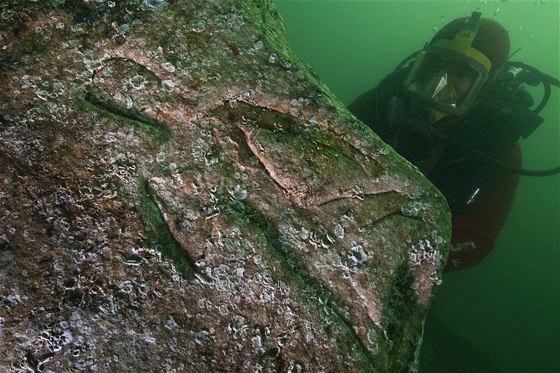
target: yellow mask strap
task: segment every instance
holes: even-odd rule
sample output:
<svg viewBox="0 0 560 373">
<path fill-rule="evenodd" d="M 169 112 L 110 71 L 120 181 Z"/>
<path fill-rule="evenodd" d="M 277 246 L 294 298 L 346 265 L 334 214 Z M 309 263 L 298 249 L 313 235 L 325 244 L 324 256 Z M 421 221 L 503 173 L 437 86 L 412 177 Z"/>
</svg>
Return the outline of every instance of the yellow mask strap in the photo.
<svg viewBox="0 0 560 373">
<path fill-rule="evenodd" d="M 471 46 L 476 36 L 478 29 L 478 25 L 480 17 L 480 12 L 474 12 L 470 19 L 466 23 L 462 29 L 456 34 L 453 40 L 441 39 L 435 42 L 433 45 L 439 47 L 451 50 L 464 55 L 480 63 L 488 73 L 491 69 L 491 62 L 483 53 Z"/>
<path fill-rule="evenodd" d="M 453 40 L 440 39 L 434 43 L 433 42 L 433 46 L 443 48 L 457 52 L 466 56 L 478 62 L 485 68 L 486 72 L 490 72 L 492 64 L 490 60 L 481 52 L 474 48 L 467 46 L 466 48 L 459 44 L 454 43 L 457 37 Z"/>
</svg>

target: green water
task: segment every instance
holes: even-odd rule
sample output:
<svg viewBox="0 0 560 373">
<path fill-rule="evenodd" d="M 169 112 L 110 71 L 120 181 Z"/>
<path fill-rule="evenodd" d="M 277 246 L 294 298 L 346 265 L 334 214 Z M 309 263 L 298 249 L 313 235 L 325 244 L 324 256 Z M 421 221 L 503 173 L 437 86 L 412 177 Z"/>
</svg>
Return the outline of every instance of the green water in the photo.
<svg viewBox="0 0 560 373">
<path fill-rule="evenodd" d="M 544 178 L 522 177 L 513 208 L 495 249 L 480 265 L 467 270 L 446 274 L 432 306 L 427 322 L 422 353 L 421 372 L 560 372 L 560 175 Z M 291 45 L 300 58 L 310 65 L 337 96 L 347 105 L 363 91 L 374 86 L 404 58 L 430 40 L 435 31 L 454 18 L 468 15 L 475 10 L 481 11 L 484 17 L 497 19 L 509 32 L 512 42 L 512 51 L 522 48 L 512 59 L 530 64 L 550 75 L 560 78 L 559 57 L 559 31 L 560 1 L 554 1 L 343 1 L 303 1 L 275 0 L 286 26 Z M 555 168 L 560 162 L 559 92 L 554 87 L 549 104 L 541 113 L 546 122 L 528 139 L 521 142 L 524 155 L 524 167 L 531 169 Z"/>
</svg>

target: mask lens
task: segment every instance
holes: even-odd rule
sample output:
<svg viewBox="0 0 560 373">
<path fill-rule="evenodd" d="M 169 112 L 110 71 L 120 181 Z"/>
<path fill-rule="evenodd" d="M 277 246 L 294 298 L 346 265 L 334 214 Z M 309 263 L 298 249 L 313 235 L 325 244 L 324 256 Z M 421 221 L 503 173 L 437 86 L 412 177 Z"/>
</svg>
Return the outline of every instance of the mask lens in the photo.
<svg viewBox="0 0 560 373">
<path fill-rule="evenodd" d="M 424 55 L 418 63 L 421 64 L 411 71 L 413 75 L 408 78 L 406 87 L 409 91 L 421 96 L 440 109 L 450 112 L 455 112 L 462 108 L 466 101 L 473 99 L 477 92 L 477 84 L 481 75 L 474 67 L 469 64 L 468 60 L 459 56 L 450 56 L 443 53 L 436 53 L 432 51 Z"/>
<path fill-rule="evenodd" d="M 425 86 L 423 90 L 430 95 L 430 99 L 434 102 L 440 104 L 455 108 L 457 107 L 457 93 L 453 83 L 449 81 L 449 74 L 443 71 L 435 73 L 435 74 L 432 78 L 425 80 Z"/>
</svg>

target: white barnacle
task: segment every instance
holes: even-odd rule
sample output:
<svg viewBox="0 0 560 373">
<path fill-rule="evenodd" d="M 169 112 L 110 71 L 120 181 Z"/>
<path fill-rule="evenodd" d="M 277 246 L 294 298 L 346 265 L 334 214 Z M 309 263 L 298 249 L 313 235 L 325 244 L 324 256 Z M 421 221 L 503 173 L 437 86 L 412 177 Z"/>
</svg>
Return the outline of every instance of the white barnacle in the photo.
<svg viewBox="0 0 560 373">
<path fill-rule="evenodd" d="M 229 191 L 230 194 L 234 199 L 239 200 L 245 200 L 248 196 L 248 192 L 244 189 L 242 189 L 240 185 L 236 185 L 236 187 L 231 191 Z"/>
<path fill-rule="evenodd" d="M 340 239 L 344 239 L 345 235 L 345 231 L 341 224 L 337 224 L 334 229 L 334 234 Z"/>
<path fill-rule="evenodd" d="M 144 0 L 142 4 L 142 7 L 145 9 L 150 9 L 158 7 L 162 5 L 165 1 L 163 0 Z"/>
</svg>

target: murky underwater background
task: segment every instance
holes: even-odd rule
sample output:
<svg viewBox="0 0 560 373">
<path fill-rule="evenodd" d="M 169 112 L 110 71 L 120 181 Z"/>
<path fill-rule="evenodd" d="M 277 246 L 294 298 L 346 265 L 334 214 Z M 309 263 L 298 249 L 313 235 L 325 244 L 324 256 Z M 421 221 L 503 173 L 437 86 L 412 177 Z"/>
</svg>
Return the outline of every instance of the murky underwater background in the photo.
<svg viewBox="0 0 560 373">
<path fill-rule="evenodd" d="M 522 177 L 513 209 L 495 249 L 481 264 L 474 268 L 445 275 L 427 319 L 420 372 L 560 372 L 560 175 L 542 178 Z M 404 58 L 424 45 L 438 29 L 454 18 L 468 15 L 475 10 L 481 11 L 484 17 L 497 19 L 510 33 L 512 52 L 522 47 L 511 59 L 529 64 L 559 79 L 559 34 L 560 1 L 511 1 L 423 1 L 329 1 L 275 0 L 286 26 L 292 48 L 300 58 L 310 65 L 342 102 L 348 104 L 362 92 L 374 86 Z M 530 169 L 546 169 L 558 166 L 560 162 L 560 137 L 559 90 L 554 87 L 549 103 L 541 114 L 546 120 L 529 139 L 521 141 L 524 155 L 524 167 Z M 541 98 L 540 87 L 534 91 L 536 102 Z"/>
</svg>

